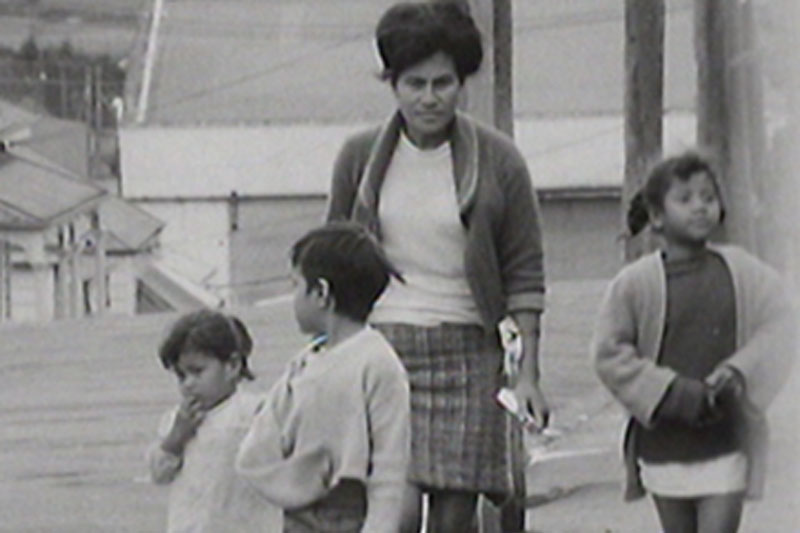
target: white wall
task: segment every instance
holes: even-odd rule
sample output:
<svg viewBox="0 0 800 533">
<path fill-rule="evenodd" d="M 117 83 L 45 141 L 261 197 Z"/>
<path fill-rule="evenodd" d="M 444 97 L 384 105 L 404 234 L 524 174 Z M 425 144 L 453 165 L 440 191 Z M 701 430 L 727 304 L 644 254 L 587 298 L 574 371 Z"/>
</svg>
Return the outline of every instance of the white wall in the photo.
<svg viewBox="0 0 800 533">
<path fill-rule="evenodd" d="M 241 196 L 281 196 L 326 194 L 329 189 L 331 170 L 337 154 L 347 136 L 365 126 L 364 125 L 283 125 L 248 127 L 161 127 L 125 128 L 120 131 L 123 196 L 129 199 L 156 198 L 226 198 L 234 189 Z M 515 141 L 529 165 L 536 187 L 540 189 L 621 185 L 624 166 L 624 142 L 623 117 L 609 116 L 525 119 L 515 123 Z M 689 113 L 670 113 L 664 119 L 664 145 L 667 154 L 691 147 L 695 139 L 695 117 Z"/>
<path fill-rule="evenodd" d="M 254 127 L 206 127 L 168 128 L 164 127 L 126 128 L 120 131 L 120 147 L 122 174 L 122 195 L 127 199 L 150 198 L 202 198 L 227 196 L 235 189 L 240 196 L 263 195 L 317 194 L 327 191 L 333 162 L 343 141 L 357 126 L 298 126 Z"/>
<path fill-rule="evenodd" d="M 11 274 L 11 320 L 17 322 L 34 322 L 47 321 L 53 319 L 55 302 L 54 294 L 55 284 L 53 267 L 49 265 L 42 265 L 34 269 L 28 269 L 14 268 Z"/>
<path fill-rule="evenodd" d="M 135 314 L 136 304 L 136 270 L 134 264 L 134 258 L 130 256 L 109 258 L 107 262 L 109 279 L 108 293 L 110 297 L 110 307 L 107 311 L 114 314 L 132 315 Z"/>
<path fill-rule="evenodd" d="M 189 280 L 211 289 L 214 293 L 224 298 L 230 283 L 230 269 L 229 264 L 230 248 L 228 203 L 223 201 L 181 202 L 160 201 L 154 202 L 142 201 L 137 203 L 141 207 L 165 222 L 165 226 L 160 235 L 160 247 L 158 255 L 167 267 Z"/>
</svg>

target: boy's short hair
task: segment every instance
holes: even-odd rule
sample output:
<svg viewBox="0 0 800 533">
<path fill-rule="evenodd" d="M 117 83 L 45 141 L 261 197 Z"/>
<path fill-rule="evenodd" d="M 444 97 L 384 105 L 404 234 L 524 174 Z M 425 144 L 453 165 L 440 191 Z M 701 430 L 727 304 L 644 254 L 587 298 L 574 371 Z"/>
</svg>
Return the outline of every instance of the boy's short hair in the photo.
<svg viewBox="0 0 800 533">
<path fill-rule="evenodd" d="M 329 223 L 308 232 L 293 245 L 290 256 L 292 266 L 298 269 L 306 281 L 309 290 L 319 287 L 319 279 L 325 279 L 329 283 L 330 291 L 334 298 L 335 312 L 361 322 L 366 320 L 376 301 L 389 283 L 390 277 L 394 277 L 402 281 L 402 276 L 386 257 L 379 243 L 366 229 L 356 223 L 339 221 Z"/>
</svg>

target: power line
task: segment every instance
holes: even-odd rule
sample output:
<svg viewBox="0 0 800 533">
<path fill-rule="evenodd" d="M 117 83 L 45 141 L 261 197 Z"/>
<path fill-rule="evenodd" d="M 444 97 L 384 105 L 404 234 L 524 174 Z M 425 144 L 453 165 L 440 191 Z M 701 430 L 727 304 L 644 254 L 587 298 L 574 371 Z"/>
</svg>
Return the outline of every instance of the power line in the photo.
<svg viewBox="0 0 800 533">
<path fill-rule="evenodd" d="M 340 42 L 335 45 L 320 49 L 315 49 L 299 56 L 289 58 L 263 69 L 252 72 L 218 85 L 209 87 L 188 93 L 179 98 L 169 101 L 157 103 L 151 107 L 151 112 L 156 113 L 163 110 L 168 107 L 173 108 L 201 97 L 235 87 L 246 83 L 275 73 L 288 68 L 296 67 L 303 62 L 323 54 L 331 52 L 364 37 L 365 36 L 358 36 Z"/>
</svg>

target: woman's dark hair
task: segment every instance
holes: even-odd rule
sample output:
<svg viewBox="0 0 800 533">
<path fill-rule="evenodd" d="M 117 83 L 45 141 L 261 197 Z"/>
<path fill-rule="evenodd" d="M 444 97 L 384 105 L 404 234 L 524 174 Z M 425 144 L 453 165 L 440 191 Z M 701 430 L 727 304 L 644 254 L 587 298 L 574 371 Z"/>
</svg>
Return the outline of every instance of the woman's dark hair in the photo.
<svg viewBox="0 0 800 533">
<path fill-rule="evenodd" d="M 464 1 L 450 0 L 430 2 L 405 2 L 397 4 L 387 10 L 379 21 L 376 30 L 376 38 L 378 51 L 384 66 L 383 79 L 389 79 L 393 85 L 404 70 L 424 60 L 441 51 L 451 57 L 455 65 L 456 72 L 461 82 L 479 69 L 483 56 L 481 35 L 470 14 L 468 4 Z"/>
<path fill-rule="evenodd" d="M 649 173 L 644 185 L 631 199 L 627 212 L 626 221 L 631 236 L 635 236 L 643 230 L 650 220 L 649 214 L 652 210 L 657 212 L 663 210 L 665 197 L 674 180 L 688 181 L 694 174 L 702 172 L 707 174 L 712 182 L 721 206 L 720 222 L 724 221 L 725 213 L 722 192 L 716 171 L 709 159 L 694 151 L 690 151 L 682 154 L 666 158 L 654 166 Z"/>
<path fill-rule="evenodd" d="M 334 299 L 334 311 L 358 321 L 365 321 L 375 302 L 389 283 L 390 277 L 394 277 L 402 281 L 402 277 L 386 257 L 380 245 L 368 231 L 360 225 L 350 222 L 332 222 L 312 230 L 299 239 L 292 247 L 290 256 L 292 266 L 299 269 L 306 282 L 309 291 L 319 288 L 319 280 L 326 279 Z"/>
<path fill-rule="evenodd" d="M 252 351 L 253 341 L 246 327 L 237 317 L 213 310 L 203 309 L 183 315 L 173 324 L 159 349 L 159 357 L 163 366 L 168 369 L 174 369 L 181 354 L 187 352 L 201 352 L 217 359 L 222 362 L 229 362 L 238 357 L 241 362 L 240 377 L 252 380 L 254 376 L 248 367 L 247 358 Z"/>
</svg>

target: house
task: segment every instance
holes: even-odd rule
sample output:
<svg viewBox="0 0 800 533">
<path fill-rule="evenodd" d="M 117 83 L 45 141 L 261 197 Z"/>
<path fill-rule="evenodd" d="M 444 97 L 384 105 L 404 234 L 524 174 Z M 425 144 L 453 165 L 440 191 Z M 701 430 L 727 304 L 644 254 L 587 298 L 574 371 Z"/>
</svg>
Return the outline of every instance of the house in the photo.
<svg viewBox="0 0 800 533">
<path fill-rule="evenodd" d="M 117 197 L 87 178 L 86 155 L 87 130 L 83 124 L 36 114 L 4 101 L 0 102 L 0 321 L 39 321 L 101 313 L 131 314 L 142 310 L 140 294 L 145 283 L 140 273 L 149 267 L 149 255 L 156 246 L 163 223 L 143 210 Z"/>
<path fill-rule="evenodd" d="M 305 2 L 181 0 L 165 0 L 131 60 L 125 118 L 120 133 L 122 195 L 166 222 L 162 237 L 164 262 L 229 303 L 250 303 L 286 290 L 286 250 L 297 234 L 320 220 L 333 160 L 344 138 L 352 131 L 384 119 L 394 106 L 390 89 L 376 79 L 379 67 L 372 40 L 373 25 L 392 0 L 370 2 L 310 0 Z M 515 139 L 529 165 L 543 208 L 547 268 L 550 279 L 606 277 L 621 263 L 620 192 L 623 175 L 623 70 L 624 4 L 616 0 L 575 0 L 568 2 L 514 2 L 514 77 Z M 670 151 L 693 145 L 695 74 L 692 41 L 692 1 L 667 1 L 665 116 L 665 150 Z M 583 260 L 574 261 L 578 249 Z"/>
</svg>

